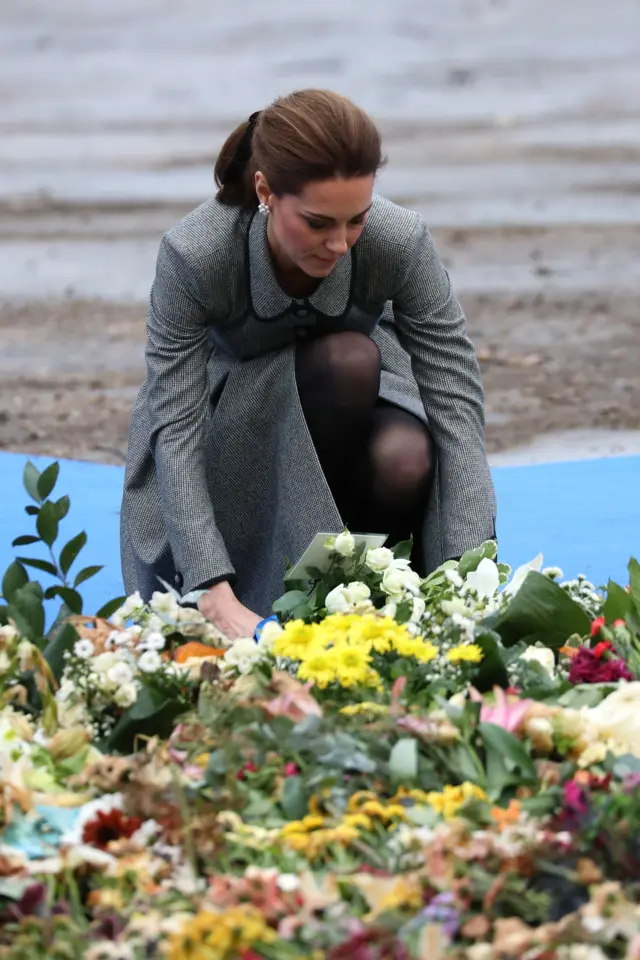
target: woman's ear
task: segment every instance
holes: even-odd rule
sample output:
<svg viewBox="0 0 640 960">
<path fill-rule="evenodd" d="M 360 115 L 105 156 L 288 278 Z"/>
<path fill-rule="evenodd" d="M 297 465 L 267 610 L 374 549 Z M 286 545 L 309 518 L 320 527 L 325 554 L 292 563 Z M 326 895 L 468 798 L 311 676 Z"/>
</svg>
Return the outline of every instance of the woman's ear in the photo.
<svg viewBox="0 0 640 960">
<path fill-rule="evenodd" d="M 271 197 L 271 192 L 265 176 L 261 171 L 256 171 L 254 178 L 255 188 L 259 203 L 269 206 L 269 202 Z"/>
</svg>

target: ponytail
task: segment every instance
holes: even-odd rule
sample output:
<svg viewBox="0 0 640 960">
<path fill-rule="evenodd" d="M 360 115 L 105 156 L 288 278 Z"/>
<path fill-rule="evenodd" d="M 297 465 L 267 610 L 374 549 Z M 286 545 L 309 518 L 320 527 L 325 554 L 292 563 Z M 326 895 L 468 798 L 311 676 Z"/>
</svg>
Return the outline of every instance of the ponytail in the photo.
<svg viewBox="0 0 640 960">
<path fill-rule="evenodd" d="M 225 205 L 250 208 L 258 204 L 254 187 L 251 166 L 253 134 L 261 113 L 257 112 L 252 114 L 248 120 L 240 124 L 230 135 L 221 149 L 214 168 L 215 181 L 218 188 L 217 199 Z"/>
</svg>

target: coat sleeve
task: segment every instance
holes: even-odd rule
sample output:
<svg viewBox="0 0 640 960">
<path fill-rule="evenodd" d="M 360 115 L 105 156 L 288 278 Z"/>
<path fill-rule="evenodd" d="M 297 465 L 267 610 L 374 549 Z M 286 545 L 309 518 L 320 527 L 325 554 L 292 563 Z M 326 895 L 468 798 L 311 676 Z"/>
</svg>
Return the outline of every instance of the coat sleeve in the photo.
<svg viewBox="0 0 640 960">
<path fill-rule="evenodd" d="M 209 400 L 206 366 L 209 353 L 208 322 L 210 311 L 195 275 L 171 240 L 165 235 L 160 248 L 148 312 L 146 357 L 147 375 L 147 397 L 151 431 L 151 448 L 156 467 L 163 515 L 176 569 L 181 578 L 184 594 L 204 583 L 232 576 L 234 571 L 222 538 L 217 528 L 209 489 L 203 443 Z"/>
<path fill-rule="evenodd" d="M 456 557 L 495 535 L 495 494 L 485 451 L 484 428 L 484 397 L 481 376 L 474 347 L 467 334 L 465 316 L 453 292 L 450 280 L 424 221 L 418 217 L 418 223 L 402 254 L 402 266 L 393 300 L 394 316 L 400 341 L 411 358 L 413 374 L 418 386 L 438 455 L 438 485 L 443 536 L 442 548 L 445 558 Z"/>
</svg>

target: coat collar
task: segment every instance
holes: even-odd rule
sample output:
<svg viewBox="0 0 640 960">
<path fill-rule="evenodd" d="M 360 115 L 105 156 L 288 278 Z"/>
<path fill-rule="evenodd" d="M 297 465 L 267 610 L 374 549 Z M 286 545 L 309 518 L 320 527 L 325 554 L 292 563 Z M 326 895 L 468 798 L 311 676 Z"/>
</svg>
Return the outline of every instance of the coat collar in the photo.
<svg viewBox="0 0 640 960">
<path fill-rule="evenodd" d="M 330 275 L 322 281 L 312 295 L 303 299 L 293 299 L 281 289 L 277 281 L 269 249 L 267 235 L 267 218 L 256 212 L 253 216 L 247 232 L 247 252 L 250 308 L 253 315 L 260 320 L 276 320 L 303 304 L 315 314 L 336 319 L 345 315 L 349 309 L 355 274 L 355 254 L 353 249 L 339 260 Z"/>
</svg>

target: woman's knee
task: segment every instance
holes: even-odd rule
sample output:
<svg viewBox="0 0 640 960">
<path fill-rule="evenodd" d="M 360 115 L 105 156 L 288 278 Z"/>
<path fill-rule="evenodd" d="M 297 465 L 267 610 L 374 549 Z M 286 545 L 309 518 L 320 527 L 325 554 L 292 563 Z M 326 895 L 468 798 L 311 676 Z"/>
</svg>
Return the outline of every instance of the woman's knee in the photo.
<svg viewBox="0 0 640 960">
<path fill-rule="evenodd" d="M 426 492 L 431 482 L 435 466 L 435 457 L 433 441 L 426 427 L 418 422 L 414 423 L 393 422 L 375 432 L 372 440 L 370 453 L 375 483 L 390 496 L 414 498 Z"/>
<path fill-rule="evenodd" d="M 376 343 L 366 335 L 351 330 L 324 336 L 299 350 L 298 369 L 302 368 L 303 377 L 310 372 L 316 384 L 319 378 L 326 383 L 328 401 L 346 395 L 355 399 L 374 401 L 378 395 L 380 380 L 380 352 Z"/>
</svg>

